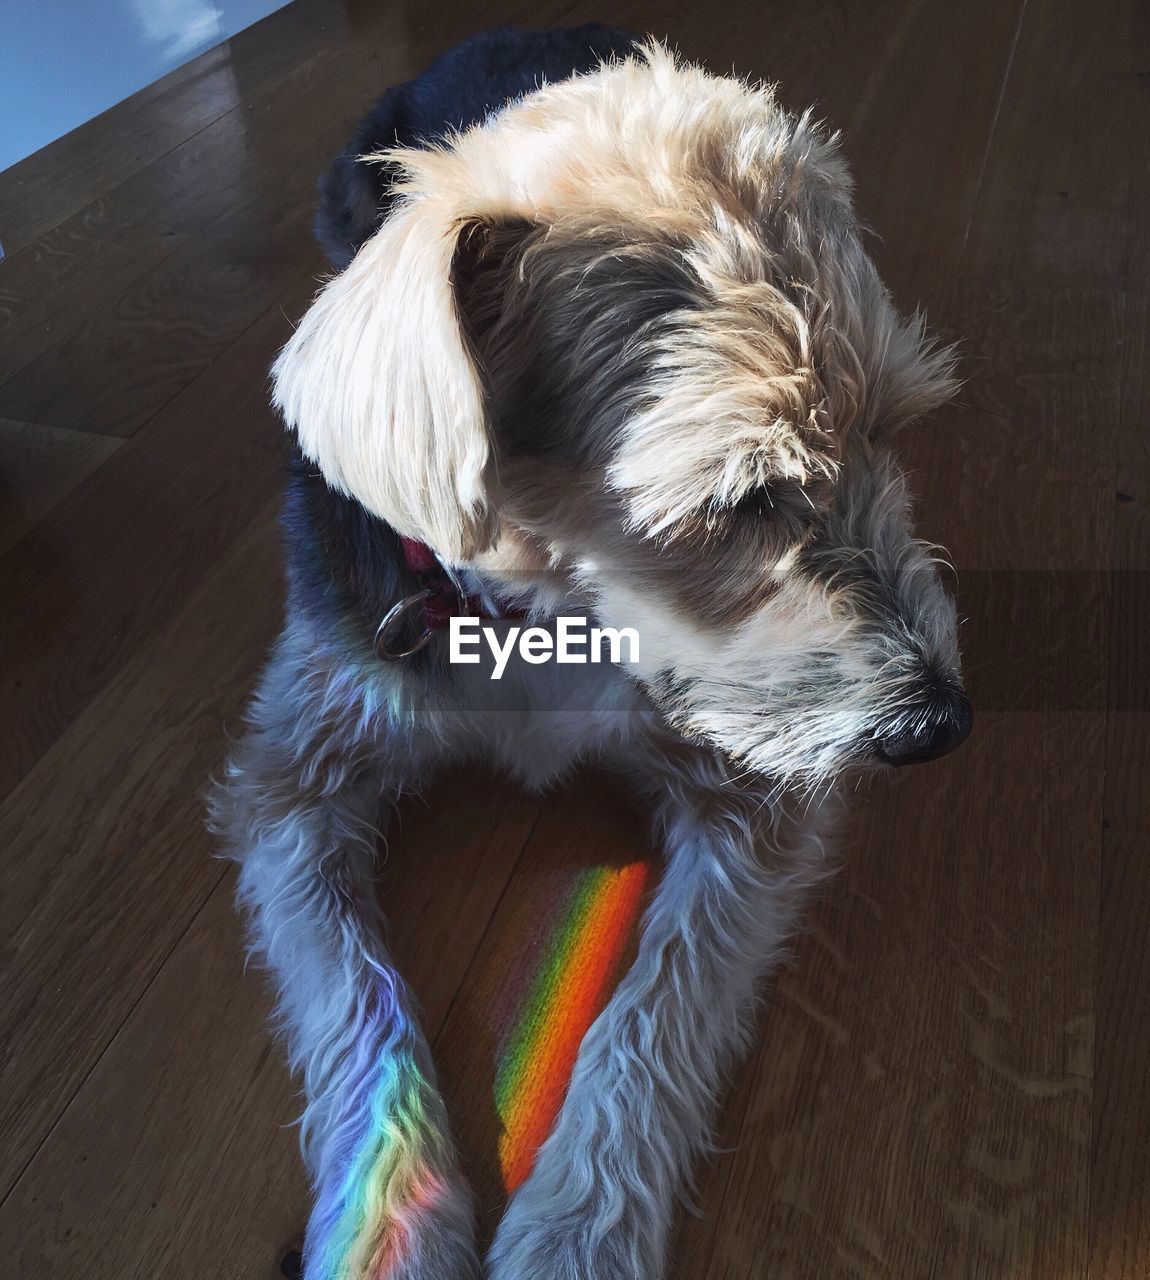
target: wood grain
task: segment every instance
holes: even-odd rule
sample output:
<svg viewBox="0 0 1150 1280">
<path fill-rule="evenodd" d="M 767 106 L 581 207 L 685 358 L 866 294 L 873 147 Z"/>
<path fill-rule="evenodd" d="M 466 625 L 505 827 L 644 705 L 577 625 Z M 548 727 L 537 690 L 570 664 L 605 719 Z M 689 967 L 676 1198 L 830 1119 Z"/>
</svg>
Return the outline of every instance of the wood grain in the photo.
<svg viewBox="0 0 1150 1280">
<path fill-rule="evenodd" d="M 1120 398 L 1115 428 L 1110 634 L 1106 736 L 1106 781 L 1103 817 L 1098 955 L 1095 982 L 1097 1027 L 1090 1211 L 1090 1275 L 1100 1280 L 1150 1277 L 1150 1080 L 1150 1038 L 1139 1012 L 1150 1006 L 1150 967 L 1147 963 L 1146 922 L 1150 917 L 1150 795 L 1145 764 L 1150 755 L 1150 673 L 1147 656 L 1150 614 L 1150 441 L 1145 428 L 1150 342 L 1150 167 L 1146 162 L 1146 138 L 1150 123 L 1150 96 L 1143 53 L 1150 45 L 1150 19 L 1143 6 L 1131 5 L 1123 11 L 1122 39 L 1108 90 L 1117 98 L 1123 120 L 1114 137 L 1124 150 L 1129 183 L 1124 214 L 1124 263 Z"/>
<path fill-rule="evenodd" d="M 117 451 L 120 442 L 71 430 L 0 418 L 0 556 L 21 539 L 39 520 Z"/>
<path fill-rule="evenodd" d="M 946 68 L 909 57 L 924 105 L 939 91 L 956 116 L 894 100 L 871 116 L 888 184 L 872 187 L 870 146 L 858 157 L 865 202 L 904 199 L 908 181 L 893 182 L 883 128 L 914 136 L 979 121 L 989 146 L 960 216 L 939 219 L 944 236 L 919 250 L 924 276 L 916 284 L 913 227 L 880 255 L 897 288 L 925 298 L 945 330 L 968 335 L 966 404 L 906 441 L 929 532 L 947 538 L 959 566 L 966 658 L 979 719 L 976 736 L 946 767 L 872 788 L 863 801 L 844 874 L 826 896 L 776 993 L 756 1069 L 744 1075 L 732 1140 L 739 1143 L 721 1202 L 704 1198 L 704 1225 L 687 1224 L 684 1275 L 745 1276 L 750 1256 L 777 1276 L 990 1276 L 1083 1274 L 1086 1268 L 1093 1003 L 1107 596 L 1103 575 L 1111 497 L 1108 387 L 1118 385 L 1113 305 L 1125 197 L 1096 141 L 1116 125 L 1112 100 L 1085 87 L 1106 80 L 1099 58 L 1108 38 L 1068 11 L 1026 11 L 999 51 L 1006 83 L 970 114 L 970 87 L 947 86 Z M 1060 207 L 1061 169 L 1076 170 L 1086 204 L 1069 215 Z M 933 29 L 945 49 L 963 46 L 940 14 Z M 909 210 L 949 199 L 929 188 Z M 715 1225 L 717 1213 L 742 1224 L 738 1233 Z M 1086 253 L 1092 269 L 1071 287 Z"/>
<path fill-rule="evenodd" d="M 241 982 L 242 944 L 229 871 L 192 917 L 174 949 L 84 1081 L 84 1087 L 0 1210 L 0 1233 L 10 1242 L 9 1264 L 16 1275 L 82 1275 L 96 1265 L 99 1275 L 130 1277 L 158 1274 L 188 1280 L 206 1274 L 272 1277 L 270 1262 L 293 1243 L 306 1205 L 306 1179 L 297 1156 L 295 1091 L 279 1053 L 261 1026 L 271 1012 L 265 989 L 254 973 Z M 258 1213 L 236 1214 L 235 1204 L 259 1205 Z"/>
<path fill-rule="evenodd" d="M 380 83 L 398 75 L 398 59 L 369 44 L 351 44 L 332 33 L 331 39 L 249 95 L 240 122 L 223 116 L 8 260 L 0 286 L 0 407 L 35 421 L 60 422 L 108 434 L 129 435 L 242 332 L 317 254 L 311 232 L 316 174 L 345 139 L 351 123 Z M 326 102 L 325 112 L 286 124 L 301 96 Z M 136 372 L 131 381 L 109 384 L 103 373 L 110 361 Z"/>
<path fill-rule="evenodd" d="M 0 1016 L 0 1127 L 6 1135 L 0 1162 L 0 1189 L 8 1190 L 224 872 L 204 828 L 202 795 L 209 774 L 222 758 L 224 724 L 233 720 L 272 635 L 278 594 L 277 549 L 272 512 L 265 504 L 213 576 L 158 636 L 96 699 L 89 714 L 62 735 L 0 809 L 0 844 L 6 855 L 5 893 L 0 898 L 0 932 L 5 948 L 5 998 Z"/>
<path fill-rule="evenodd" d="M 481 1234 L 486 1241 L 492 1237 L 506 1193 L 498 1152 L 503 1123 L 495 1108 L 494 1087 L 501 1041 L 514 1018 L 517 1002 L 544 958 L 555 928 L 557 905 L 564 901 L 584 871 L 605 867 L 618 867 L 653 856 L 645 820 L 620 787 L 601 775 L 590 774 L 549 797 L 538 824 L 526 842 L 519 863 L 433 1046 L 466 1167 L 477 1197 Z"/>
<path fill-rule="evenodd" d="M 673 1245 L 673 1280 L 1150 1278 L 1150 1044 L 1145 923 L 1150 906 L 1146 634 L 1150 631 L 1150 461 L 1143 418 L 1150 336 L 1148 21 L 1136 0 L 1017 0 L 734 3 L 722 11 L 619 0 L 609 20 L 666 36 L 692 56 L 780 82 L 781 99 L 841 126 L 880 266 L 902 306 L 926 305 L 934 328 L 964 344 L 961 399 L 903 441 L 926 534 L 949 545 L 955 562 L 976 734 L 953 759 L 871 785 L 858 797 L 838 879 L 821 898 L 765 1006 L 760 1038 L 733 1081 L 717 1142 Z M 228 870 L 212 859 L 199 799 L 278 617 L 274 511 L 283 447 L 266 399 L 268 363 L 312 292 L 320 261 L 306 229 L 321 161 L 373 94 L 465 34 L 500 21 L 573 23 L 604 16 L 590 5 L 497 0 L 438 8 L 300 0 L 0 178 L 0 410 L 4 468 L 21 495 L 0 526 L 0 661 L 5 741 L 0 761 L 0 919 L 6 994 L 0 1005 L 0 1247 L 15 1276 L 269 1276 L 302 1229 L 307 1202 L 290 1123 L 298 1103 L 267 1030 L 264 982 L 244 971 Z M 500 1011 L 555 887 L 590 863 L 629 861 L 650 851 L 644 818 L 609 778 L 582 777 L 541 801 L 484 775 L 459 775 L 401 808 L 380 878 L 396 953 L 422 1001 L 487 1237 L 503 1200 L 493 1093 Z"/>
<path fill-rule="evenodd" d="M 246 100 L 283 75 L 297 76 L 325 41 L 325 34 L 343 25 L 341 10 L 323 0 L 299 0 L 143 89 L 0 175 L 0 238 L 6 255 L 14 254 L 133 175 L 153 165 L 175 147 L 224 116 L 232 116 L 232 131 L 243 135 Z"/>
<path fill-rule="evenodd" d="M 306 1214 L 306 1191 L 294 1125 L 301 1104 L 266 1028 L 270 1010 L 264 982 L 255 970 L 243 975 L 241 934 L 232 901 L 234 876 L 218 867 L 207 902 L 171 912 L 175 928 L 186 915 L 188 922 L 139 1002 L 121 1023 L 106 1005 L 85 1038 L 103 1050 L 82 1089 L 0 1210 L 0 1238 L 20 1241 L 11 1263 L 15 1274 L 79 1274 L 95 1252 L 108 1275 L 133 1276 L 159 1272 L 176 1280 L 194 1280 L 217 1271 L 225 1258 L 227 1276 L 270 1275 L 275 1259 L 298 1240 Z M 427 1026 L 433 1036 L 442 1023 L 535 822 L 541 802 L 514 793 L 507 784 L 477 775 L 443 780 L 426 799 L 403 804 L 395 824 L 405 856 L 402 868 L 388 866 L 381 884 L 385 899 L 395 898 L 391 939 L 423 1001 Z M 427 924 L 434 917 L 443 923 L 438 932 Z M 468 858 L 456 856 L 466 840 Z"/>
<path fill-rule="evenodd" d="M 50 424 L 69 423 L 81 430 L 121 437 L 132 436 L 268 311 L 302 274 L 315 268 L 316 252 L 311 233 L 313 183 L 306 174 L 280 184 L 274 201 L 269 196 L 233 209 L 119 294 L 113 305 L 88 318 L 0 387 L 0 409 Z M 130 379 L 110 383 L 103 372 L 112 364 L 136 371 Z"/>
<path fill-rule="evenodd" d="M 221 357 L 210 378 L 192 384 L 154 424 L 121 450 L 115 470 L 104 469 L 45 517 L 15 553 L 0 559 L 0 593 L 22 606 L 0 617 L 0 649 L 7 746 L 0 768 L 0 795 L 6 794 L 146 641 L 167 623 L 277 492 L 283 451 L 279 429 L 267 404 L 266 370 L 289 330 L 288 314 L 299 314 L 314 291 L 313 270 L 307 269 L 281 307 L 271 309 Z"/>
</svg>

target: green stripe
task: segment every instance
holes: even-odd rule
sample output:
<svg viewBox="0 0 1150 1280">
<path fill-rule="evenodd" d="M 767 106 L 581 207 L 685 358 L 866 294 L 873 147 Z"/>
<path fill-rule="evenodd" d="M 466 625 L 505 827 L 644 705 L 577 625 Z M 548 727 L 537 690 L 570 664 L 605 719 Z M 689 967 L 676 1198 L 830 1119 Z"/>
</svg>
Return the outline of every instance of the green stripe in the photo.
<svg viewBox="0 0 1150 1280">
<path fill-rule="evenodd" d="M 518 1023 L 498 1069 L 495 1090 L 496 1104 L 500 1115 L 504 1114 L 521 1085 L 539 1038 L 547 1024 L 550 1007 L 558 994 L 568 960 L 610 870 L 604 867 L 591 870 L 574 892 L 561 925 L 554 936 L 546 958 L 533 983 Z"/>
</svg>

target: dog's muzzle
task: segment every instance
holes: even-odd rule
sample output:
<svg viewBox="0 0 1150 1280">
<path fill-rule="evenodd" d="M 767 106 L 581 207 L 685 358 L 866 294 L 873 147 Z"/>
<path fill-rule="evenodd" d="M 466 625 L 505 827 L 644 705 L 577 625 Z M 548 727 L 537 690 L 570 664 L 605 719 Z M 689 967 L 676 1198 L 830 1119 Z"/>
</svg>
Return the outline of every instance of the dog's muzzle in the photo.
<svg viewBox="0 0 1150 1280">
<path fill-rule="evenodd" d="M 876 747 L 878 757 L 885 763 L 898 766 L 929 761 L 949 753 L 963 743 L 972 729 L 973 713 L 969 700 L 962 691 L 952 686 L 946 686 L 913 722 L 913 727 L 879 737 Z"/>
</svg>

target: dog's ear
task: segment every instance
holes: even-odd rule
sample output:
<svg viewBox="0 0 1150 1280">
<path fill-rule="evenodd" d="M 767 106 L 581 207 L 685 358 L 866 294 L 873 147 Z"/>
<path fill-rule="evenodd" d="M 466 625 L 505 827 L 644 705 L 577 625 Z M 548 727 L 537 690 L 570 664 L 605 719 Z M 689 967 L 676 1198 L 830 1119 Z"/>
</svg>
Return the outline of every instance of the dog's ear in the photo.
<svg viewBox="0 0 1150 1280">
<path fill-rule="evenodd" d="M 404 535 L 422 541 L 451 560 L 465 560 L 489 546 L 496 524 L 491 493 L 493 462 L 483 387 L 460 322 L 454 280 L 457 249 L 471 240 L 478 221 L 447 212 L 431 198 L 414 199 L 398 208 L 341 273 L 322 290 L 274 365 L 274 401 L 298 436 L 303 453 L 316 463 L 331 486 L 353 497 Z"/>
</svg>

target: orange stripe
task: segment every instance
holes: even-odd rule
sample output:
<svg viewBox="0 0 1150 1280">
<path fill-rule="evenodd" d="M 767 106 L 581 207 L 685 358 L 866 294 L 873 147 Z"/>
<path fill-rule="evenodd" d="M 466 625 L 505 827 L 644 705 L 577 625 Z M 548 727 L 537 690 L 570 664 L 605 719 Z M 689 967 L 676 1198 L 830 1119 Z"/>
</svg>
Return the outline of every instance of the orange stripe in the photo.
<svg viewBox="0 0 1150 1280">
<path fill-rule="evenodd" d="M 552 1128 L 563 1101 L 582 1040 L 601 1009 L 636 920 L 648 874 L 646 863 L 635 863 L 606 875 L 604 884 L 599 887 L 565 959 L 535 1042 L 528 1050 L 529 1067 L 504 1117 L 505 1129 L 500 1146 L 505 1185 L 510 1193 L 528 1176 L 538 1149 Z"/>
</svg>

